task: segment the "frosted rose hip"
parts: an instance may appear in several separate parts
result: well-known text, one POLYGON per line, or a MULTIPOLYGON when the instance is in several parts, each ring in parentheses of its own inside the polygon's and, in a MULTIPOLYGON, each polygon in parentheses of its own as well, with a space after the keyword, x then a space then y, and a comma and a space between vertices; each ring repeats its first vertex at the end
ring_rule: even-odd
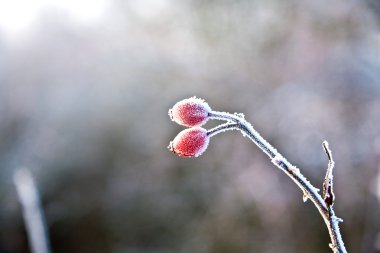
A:
POLYGON ((209 113, 211 112, 211 108, 209 106, 204 100, 194 97, 185 99, 176 103, 173 108, 169 110, 169 115, 171 119, 181 125, 190 127, 195 126, 200 126, 206 123, 209 117, 209 113))
POLYGON ((206 149, 208 145, 209 141, 209 137, 207 133, 206 129, 198 127, 194 127, 192 128, 186 129, 180 132, 170 144, 168 148, 174 153, 180 156, 191 157, 197 157, 203 153, 206 149))

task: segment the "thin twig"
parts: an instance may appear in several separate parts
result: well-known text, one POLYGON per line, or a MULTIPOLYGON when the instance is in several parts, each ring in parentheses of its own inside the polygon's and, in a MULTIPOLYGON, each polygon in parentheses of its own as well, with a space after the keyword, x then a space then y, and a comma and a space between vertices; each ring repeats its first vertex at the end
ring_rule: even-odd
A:
POLYGON ((328 208, 334 204, 335 196, 333 192, 333 174, 332 174, 335 163, 333 160, 331 151, 329 148, 328 142, 324 141, 322 145, 328 157, 329 163, 328 161, 328 166, 325 177, 323 185, 323 198, 328 208))
POLYGON ((211 129, 207 131, 207 135, 210 137, 211 137, 219 133, 221 133, 228 130, 234 130, 238 129, 238 124, 236 123, 227 122, 227 123, 219 125, 218 126, 211 129))
POLYGON ((329 230, 330 236, 332 239, 332 244, 329 246, 336 252, 340 252, 339 249, 343 247, 344 249, 344 245, 339 229, 339 222, 342 222, 343 220, 335 216, 335 214, 332 206, 333 206, 335 200, 335 196, 333 190, 333 170, 335 163, 333 159, 331 150, 329 148, 328 142, 324 141, 322 145, 327 155, 329 161, 327 170, 323 185, 323 197, 328 209, 329 215, 329 219, 331 227, 329 230))
POLYGON ((42 208, 40 204, 39 195, 30 171, 25 168, 16 170, 13 178, 16 189, 20 203, 21 203, 24 221, 26 225, 26 229, 32 253, 51 253, 48 235, 46 229, 43 212, 42 208))
POLYGON ((249 137, 262 151, 268 155, 276 166, 290 177, 303 192, 304 196, 304 202, 309 197, 319 211, 327 226, 332 243, 330 245, 334 253, 347 253, 342 238, 339 227, 339 224, 342 220, 335 216, 332 206, 334 201, 334 197, 332 185, 333 181, 332 172, 334 166, 334 162, 332 158, 330 149, 328 147, 328 143, 325 141, 323 145, 327 154, 329 159, 329 163, 324 185, 324 198, 318 193, 319 189, 315 188, 303 175, 298 168, 294 166, 289 162, 253 128, 251 124, 245 120, 243 116, 230 114, 225 112, 218 112, 214 111, 209 114, 211 118, 230 121, 229 123, 223 124, 220 129, 216 128, 212 129, 212 136, 219 132, 228 130, 228 128, 240 130, 244 135, 249 137), (237 123, 232 125, 231 121, 237 123))

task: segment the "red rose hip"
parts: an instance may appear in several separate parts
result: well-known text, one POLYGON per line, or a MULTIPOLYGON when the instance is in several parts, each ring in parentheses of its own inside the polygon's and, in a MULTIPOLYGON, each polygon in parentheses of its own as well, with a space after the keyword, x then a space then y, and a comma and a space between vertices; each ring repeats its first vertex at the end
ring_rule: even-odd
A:
POLYGON ((194 127, 192 128, 186 129, 180 132, 170 144, 168 148, 174 153, 180 156, 191 157, 197 157, 203 153, 206 149, 208 145, 210 139, 207 133, 206 129, 198 127, 194 127))
POLYGON ((209 106, 204 100, 194 97, 185 99, 176 103, 173 108, 169 110, 169 115, 171 119, 181 125, 191 127, 196 126, 200 126, 206 123, 209 117, 209 113, 211 112, 211 108, 209 106))

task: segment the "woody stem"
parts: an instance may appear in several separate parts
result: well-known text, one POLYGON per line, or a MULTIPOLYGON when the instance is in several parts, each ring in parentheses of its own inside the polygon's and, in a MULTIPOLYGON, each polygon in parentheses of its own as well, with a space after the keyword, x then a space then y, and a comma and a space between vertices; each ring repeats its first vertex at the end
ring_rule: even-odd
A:
POLYGON ((332 205, 327 205, 322 196, 317 192, 320 190, 313 186, 300 171, 299 169, 294 166, 289 162, 270 144, 254 129, 250 123, 245 120, 243 116, 224 112, 213 111, 208 115, 211 119, 226 120, 227 122, 208 131, 210 137, 222 132, 229 130, 239 130, 258 146, 261 150, 271 158, 272 163, 292 179, 293 181, 303 192, 305 199, 310 198, 320 213, 326 224, 330 235, 331 241, 332 242, 330 246, 334 253, 347 253, 342 238, 339 227, 339 223, 340 219, 336 217, 332 205))

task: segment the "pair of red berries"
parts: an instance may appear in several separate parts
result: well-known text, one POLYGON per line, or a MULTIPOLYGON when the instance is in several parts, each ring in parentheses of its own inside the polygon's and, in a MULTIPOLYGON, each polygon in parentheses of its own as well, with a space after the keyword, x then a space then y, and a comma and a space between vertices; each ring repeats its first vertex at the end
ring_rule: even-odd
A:
POLYGON ((184 126, 191 127, 180 132, 169 145, 169 149, 174 153, 180 156, 191 157, 197 157, 203 153, 207 148, 210 138, 207 130, 201 127, 200 126, 206 123, 209 118, 212 111, 208 104, 204 100, 194 97, 192 97, 176 103, 169 111, 169 115, 173 121, 184 126))

